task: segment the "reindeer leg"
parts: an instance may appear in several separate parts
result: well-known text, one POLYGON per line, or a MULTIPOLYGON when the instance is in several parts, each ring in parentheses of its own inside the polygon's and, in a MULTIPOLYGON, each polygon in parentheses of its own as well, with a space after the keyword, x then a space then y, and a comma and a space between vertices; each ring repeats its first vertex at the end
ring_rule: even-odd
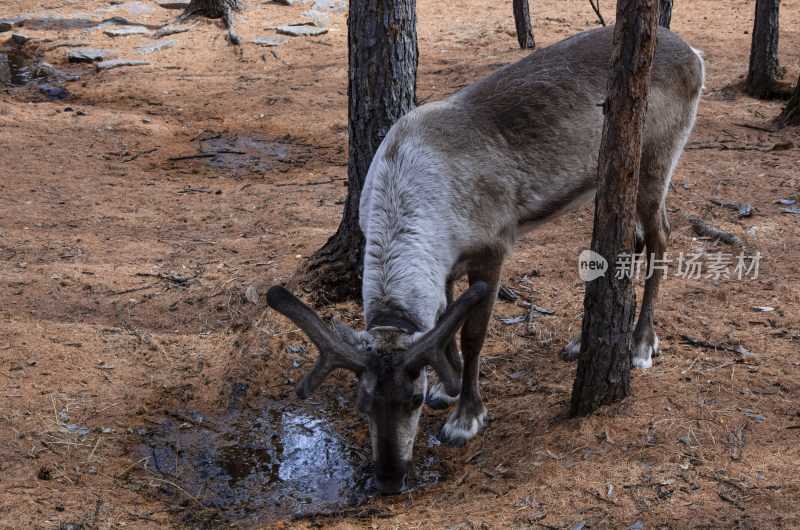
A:
MULTIPOLYGON (((642 304, 633 336, 632 361, 632 368, 649 368, 652 364, 652 357, 659 355, 658 344, 658 338, 653 328, 654 310, 658 295, 660 283, 662 276, 662 269, 652 269, 650 277, 646 279, 645 288, 642 304)), ((648 273, 654 262, 662 263, 666 250, 670 228, 663 204, 645 214, 639 213, 644 226, 645 237, 648 254, 648 273)))
MULTIPOLYGON (((437 382, 429 388, 426 398, 426 404, 433 409, 446 409, 458 400, 458 396, 450 396, 444 391, 444 387, 441 382, 437 382)), ((463 372, 463 368, 458 349, 455 337, 453 337, 446 347, 445 354, 450 363, 460 376, 463 372)), ((450 278, 447 282, 445 292, 448 307, 454 302, 454 279, 450 278)))
POLYGON ((455 409, 438 435, 439 440, 451 447, 461 447, 485 425, 486 411, 481 399, 479 387, 479 357, 499 287, 504 254, 499 258, 491 256, 492 263, 487 265, 485 258, 481 267, 469 271, 468 276, 470 284, 483 280, 491 287, 491 294, 472 311, 461 330, 461 344, 464 361, 461 393, 455 409))

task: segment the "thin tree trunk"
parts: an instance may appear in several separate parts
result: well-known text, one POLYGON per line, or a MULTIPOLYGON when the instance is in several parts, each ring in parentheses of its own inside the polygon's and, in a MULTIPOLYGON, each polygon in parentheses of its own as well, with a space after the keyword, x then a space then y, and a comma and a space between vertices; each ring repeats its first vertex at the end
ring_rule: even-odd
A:
POLYGON ((624 274, 616 278, 616 257, 623 252, 633 254, 636 213, 636 200, 642 144, 642 131, 646 112, 651 70, 657 35, 658 0, 618 0, 617 5, 614 49, 608 94, 604 107, 605 117, 598 166, 598 180, 592 250, 607 258, 609 265, 607 274, 586 284, 581 349, 571 404, 571 415, 585 415, 599 407, 619 401, 630 394, 630 373, 633 323, 636 306, 634 287, 631 278, 624 274))
POLYGON ((513 0, 513 9, 518 41, 521 49, 531 49, 535 48, 535 40, 532 30, 528 0, 513 0))
POLYGON ((788 125, 800 125, 800 77, 786 106, 781 113, 778 119, 781 122, 788 125))
POLYGON ((779 16, 779 8, 780 0, 756 0, 755 14, 748 74, 746 81, 746 92, 753 97, 760 98, 769 97, 774 89, 781 74, 778 58, 779 16))
POLYGON ((659 20, 658 25, 668 29, 670 28, 672 10, 673 4, 673 0, 660 0, 659 9, 659 20))
POLYGON ((364 237, 359 226, 359 204, 364 183, 372 159, 381 142, 393 124, 414 106, 418 57, 415 0, 351 0, 348 21, 349 74, 348 100, 349 128, 348 193, 341 222, 337 231, 310 260, 299 268, 289 286, 293 290, 300 288, 309 294, 312 302, 360 299, 363 264, 364 237))

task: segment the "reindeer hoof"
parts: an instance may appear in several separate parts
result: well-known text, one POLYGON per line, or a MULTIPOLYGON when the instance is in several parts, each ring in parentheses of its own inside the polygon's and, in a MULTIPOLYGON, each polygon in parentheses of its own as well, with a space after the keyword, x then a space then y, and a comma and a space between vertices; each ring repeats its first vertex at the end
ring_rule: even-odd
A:
POLYGON ((652 358, 661 354, 658 348, 658 337, 654 334, 652 334, 652 340, 643 340, 634 346, 634 350, 632 356, 631 364, 633 369, 643 369, 650 368, 653 364, 652 358))
POLYGON ((458 448, 463 447, 467 441, 467 437, 459 437, 449 438, 445 433, 443 429, 437 436, 437 439, 443 444, 449 447, 458 448))
POLYGON ((438 382, 429 389, 427 394, 425 403, 432 409, 439 410, 448 408, 453 404, 458 401, 458 396, 453 397, 449 396, 444 390, 444 386, 438 382))
POLYGON ((481 428, 485 427, 486 419, 486 413, 481 404, 481 412, 476 416, 462 418, 459 414, 459 409, 463 406, 460 402, 459 405, 446 423, 437 437, 442 443, 450 447, 461 447, 470 439, 476 435, 481 428))

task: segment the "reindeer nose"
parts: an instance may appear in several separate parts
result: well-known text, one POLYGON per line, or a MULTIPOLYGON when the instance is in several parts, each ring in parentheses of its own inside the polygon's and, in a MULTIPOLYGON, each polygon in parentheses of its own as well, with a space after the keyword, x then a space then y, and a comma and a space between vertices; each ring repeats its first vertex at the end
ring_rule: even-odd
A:
POLYGON ((409 469, 409 462, 402 461, 394 465, 384 466, 377 465, 375 471, 375 483, 378 490, 383 494, 395 494, 403 492, 408 489, 409 469))
POLYGON ((381 477, 376 474, 375 479, 376 486, 381 494, 388 495, 401 493, 407 490, 408 484, 407 486, 408 473, 404 473, 399 477, 381 477))

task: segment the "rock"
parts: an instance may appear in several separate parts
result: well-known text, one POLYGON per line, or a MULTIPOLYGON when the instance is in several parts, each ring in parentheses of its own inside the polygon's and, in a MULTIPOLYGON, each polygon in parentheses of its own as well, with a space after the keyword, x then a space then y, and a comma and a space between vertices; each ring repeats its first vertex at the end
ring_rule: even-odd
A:
POLYGON ((74 63, 88 63, 105 60, 114 55, 118 51, 115 49, 80 49, 76 50, 68 50, 66 54, 69 62, 74 63))
POLYGON ((147 34, 150 32, 146 27, 138 25, 128 25, 117 28, 105 30, 104 33, 109 36, 114 37, 132 35, 147 34))
POLYGON ((329 14, 315 9, 311 9, 301 13, 301 16, 312 20, 315 26, 320 27, 325 27, 331 24, 331 18, 329 14))
POLYGON ((65 89, 60 87, 49 85, 45 85, 40 87, 40 91, 44 96, 53 101, 63 99, 67 97, 70 93, 65 89))
POLYGON ((163 40, 155 41, 151 43, 140 46, 134 49, 134 54, 146 54, 154 52, 161 51, 169 49, 173 47, 179 43, 179 39, 167 39, 163 40))
POLYGON ((279 34, 283 34, 293 36, 318 36, 328 32, 328 28, 322 28, 306 26, 293 26, 286 25, 282 26, 278 26, 276 30, 279 34))
POLYGON ((102 71, 120 67, 131 66, 140 66, 149 65, 150 63, 146 61, 136 60, 122 59, 117 60, 111 60, 99 62, 97 65, 97 70, 102 71))
POLYGON ((318 10, 327 10, 336 13, 348 12, 349 8, 349 4, 347 1, 325 0, 315 0, 315 3, 313 5, 313 9, 318 10))
POLYGON ((260 45, 264 47, 272 47, 281 46, 287 43, 289 41, 285 37, 277 36, 267 36, 265 37, 259 37, 252 39, 247 42, 249 42, 260 45))
POLYGON ((157 0, 157 4, 161 7, 167 9, 179 9, 184 10, 189 4, 191 0, 157 0))
POLYGON ((26 43, 31 40, 31 37, 26 35, 16 33, 12 33, 11 40, 15 43, 21 45, 25 44, 26 43))
POLYGON ((10 31, 15 27, 22 25, 23 21, 18 18, 0 18, 0 33, 10 31))
POLYGON ((108 19, 104 20, 98 23, 93 23, 87 28, 81 31, 88 33, 98 30, 102 30, 110 27, 117 26, 122 26, 129 25, 129 23, 124 17, 115 16, 108 19))
POLYGON ((303 4, 309 1, 310 0, 275 0, 276 3, 288 6, 292 6, 296 4, 303 4))
POLYGON ((155 7, 137 1, 135 2, 130 2, 123 4, 112 5, 107 7, 95 9, 97 12, 110 13, 123 9, 132 15, 138 15, 152 13, 156 11, 155 7))

